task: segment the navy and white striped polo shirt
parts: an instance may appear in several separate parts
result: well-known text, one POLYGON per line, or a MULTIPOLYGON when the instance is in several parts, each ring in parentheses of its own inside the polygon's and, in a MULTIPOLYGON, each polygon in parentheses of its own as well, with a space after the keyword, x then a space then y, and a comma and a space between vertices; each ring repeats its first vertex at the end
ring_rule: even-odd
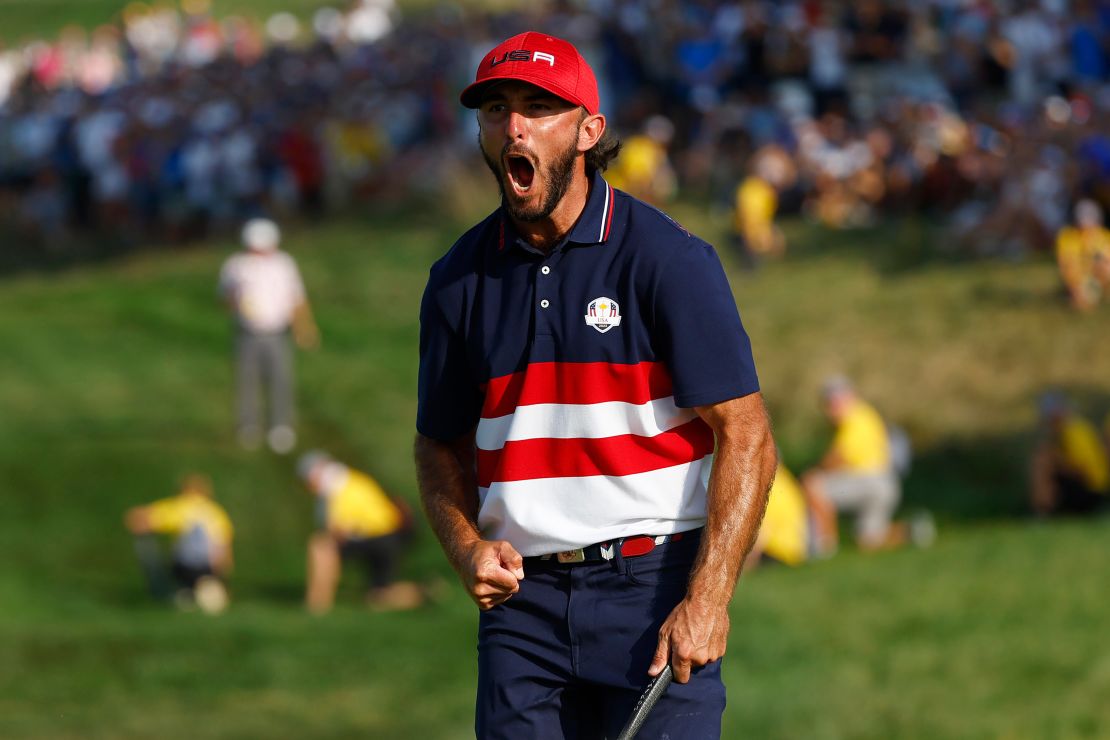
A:
POLYGON ((565 240, 546 255, 518 237, 501 209, 467 232, 432 268, 421 308, 418 431, 438 440, 451 440, 476 429, 479 528, 486 539, 507 539, 525 556, 557 552, 633 534, 668 534, 703 526, 706 514, 705 495, 714 444, 713 433, 692 408, 751 394, 759 389, 750 344, 715 250, 658 210, 610 186, 595 173, 586 207, 565 240))

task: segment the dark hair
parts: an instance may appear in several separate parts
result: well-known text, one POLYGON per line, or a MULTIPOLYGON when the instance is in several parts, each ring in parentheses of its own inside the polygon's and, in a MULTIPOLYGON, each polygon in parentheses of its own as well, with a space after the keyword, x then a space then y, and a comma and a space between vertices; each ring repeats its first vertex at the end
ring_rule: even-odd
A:
POLYGON ((622 146, 622 142, 617 137, 607 130, 597 144, 585 153, 587 171, 605 171, 612 160, 616 159, 622 146))
MULTIPOLYGON (((604 172, 612 161, 618 157, 622 145, 621 141, 607 128, 598 142, 590 149, 585 152, 586 169, 588 173, 599 171, 604 172)), ((584 120, 589 114, 583 106, 580 120, 584 120)))

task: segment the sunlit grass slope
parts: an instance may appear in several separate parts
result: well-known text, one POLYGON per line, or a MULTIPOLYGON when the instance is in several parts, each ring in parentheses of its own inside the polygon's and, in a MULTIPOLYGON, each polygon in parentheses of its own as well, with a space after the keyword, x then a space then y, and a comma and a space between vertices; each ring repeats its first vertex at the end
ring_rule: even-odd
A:
MULTIPOLYGON (((452 582, 445 602, 409 615, 371 615, 357 607, 357 578, 344 581, 343 605, 327 618, 311 619, 300 611, 304 542, 312 511, 287 459, 235 448, 231 415, 230 330, 214 295, 215 276, 231 241, 186 250, 150 252, 52 274, 31 272, 0 278, 0 543, 0 737, 377 737, 461 738, 469 736, 474 677, 474 611, 452 582), (170 493, 177 475, 194 468, 209 472, 238 529, 234 604, 222 619, 170 612, 147 603, 120 518, 125 507, 170 493)), ((826 373, 845 372, 918 442, 917 466, 907 486, 911 506, 931 506, 941 516, 941 539, 935 549, 866 557, 851 552, 801 570, 765 569, 743 579, 736 602, 726 673, 731 689, 725 737, 1095 737, 1110 734, 1110 655, 1105 590, 1109 522, 1033 525, 1019 518, 1023 479, 1020 457, 1029 441, 1035 392, 1047 383, 1063 384, 1094 409, 1110 402, 1110 310, 1079 318, 1059 306, 1050 265, 970 263, 932 258, 930 231, 920 226, 886 227, 875 232, 831 234, 793 223, 791 258, 752 275, 733 272, 733 285, 756 349, 761 377, 787 459, 796 469, 813 460, 827 436, 816 409, 816 389, 826 373)), ((429 265, 465 226, 449 219, 369 217, 292 231, 287 243, 301 263, 325 335, 322 350, 299 358, 303 440, 373 471, 389 489, 416 500, 411 463, 419 298, 429 265)), ((424 532, 408 574, 451 579, 433 540, 424 532)), ((675 211, 687 225, 723 244, 720 232, 691 205, 675 211)))

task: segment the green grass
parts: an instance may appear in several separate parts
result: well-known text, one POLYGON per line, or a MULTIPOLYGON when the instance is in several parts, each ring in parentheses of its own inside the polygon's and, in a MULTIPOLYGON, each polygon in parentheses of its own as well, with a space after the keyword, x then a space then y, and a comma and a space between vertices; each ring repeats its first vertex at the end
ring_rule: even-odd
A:
MULTIPOLYGON (((469 737, 474 683, 475 611, 453 583, 445 602, 405 616, 368 614, 357 606, 358 579, 345 580, 339 609, 321 620, 302 614, 303 550, 312 511, 287 459, 237 450, 232 435, 230 330, 214 297, 215 274, 231 242, 195 249, 152 252, 53 273, 25 272, 0 279, 0 477, 5 508, 0 530, 7 566, 0 569, 0 737, 469 737), (233 609, 220 619, 167 611, 147 602, 120 518, 125 507, 170 493, 177 476, 193 468, 209 472, 238 529, 233 609)), ((852 552, 798 570, 764 569, 744 578, 735 602, 726 676, 731 689, 725 737, 1097 737, 1110 735, 1110 645, 1105 597, 1108 520, 1035 526, 1021 519, 1022 465, 1039 388, 1061 384, 1094 409, 1110 406, 1110 310, 1079 318, 1059 305, 1049 264, 970 263, 931 257, 934 234, 919 224, 838 235, 791 223, 792 255, 754 276, 733 272, 733 285, 752 338, 779 440, 795 469, 813 460, 828 437, 815 405, 818 384, 828 372, 845 371, 918 443, 918 463, 906 490, 910 505, 929 505, 942 516, 942 536, 936 548, 868 557, 852 552)), ((428 267, 466 224, 368 216, 290 233, 288 245, 301 262, 325 337, 321 351, 298 357, 303 439, 373 471, 388 488, 416 500, 410 455, 415 399, 417 307, 428 267)), ((406 568, 410 576, 451 578, 427 532, 406 568)), ((689 205, 674 210, 691 228, 724 244, 718 228, 689 205)))

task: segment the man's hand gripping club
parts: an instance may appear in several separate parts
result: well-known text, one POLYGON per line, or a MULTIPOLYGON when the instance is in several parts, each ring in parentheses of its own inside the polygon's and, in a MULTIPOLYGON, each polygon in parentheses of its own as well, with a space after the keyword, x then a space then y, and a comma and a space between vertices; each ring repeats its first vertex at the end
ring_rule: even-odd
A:
POLYGON ((742 564, 758 534, 777 463, 777 455, 761 394, 754 394, 695 409, 700 417, 713 429, 717 445, 707 498, 707 520, 697 558, 689 580, 687 595, 673 610, 659 630, 657 648, 648 672, 654 678, 669 661, 673 669, 675 683, 687 683, 694 669, 721 659, 725 653, 730 626, 728 608, 742 564))
POLYGON ((671 664, 674 671, 674 680, 678 683, 685 683, 689 680, 692 670, 722 658, 725 653, 730 624, 727 606, 696 604, 688 597, 674 609, 660 629, 657 647, 647 674, 653 677, 658 675, 667 664, 671 664))

